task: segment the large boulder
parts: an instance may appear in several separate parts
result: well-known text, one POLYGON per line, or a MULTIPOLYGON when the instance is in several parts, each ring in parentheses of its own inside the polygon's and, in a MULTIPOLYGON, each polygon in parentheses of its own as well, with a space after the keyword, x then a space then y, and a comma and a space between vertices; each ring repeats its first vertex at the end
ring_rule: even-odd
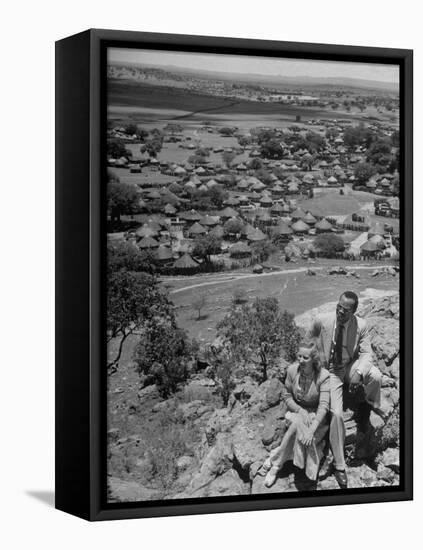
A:
POLYGON ((368 322, 370 337, 372 348, 377 359, 383 361, 388 368, 399 354, 399 324, 397 320, 393 318, 381 317, 373 317, 368 320, 368 322))
POLYGON ((236 461, 244 472, 249 472, 250 468, 253 463, 263 463, 266 458, 268 453, 262 444, 255 429, 242 425, 237 427, 232 433, 232 438, 233 454, 236 461))

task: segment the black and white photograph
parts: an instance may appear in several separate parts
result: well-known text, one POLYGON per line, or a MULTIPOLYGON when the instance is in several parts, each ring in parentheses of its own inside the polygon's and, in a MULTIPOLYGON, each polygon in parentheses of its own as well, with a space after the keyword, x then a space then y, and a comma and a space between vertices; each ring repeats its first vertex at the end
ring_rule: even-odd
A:
POLYGON ((107 273, 106 333, 107 347, 107 503, 120 503, 295 493, 310 494, 317 492, 399 487, 401 482, 400 321, 400 273, 401 117, 399 65, 325 60, 109 47, 107 53, 106 181, 107 273))

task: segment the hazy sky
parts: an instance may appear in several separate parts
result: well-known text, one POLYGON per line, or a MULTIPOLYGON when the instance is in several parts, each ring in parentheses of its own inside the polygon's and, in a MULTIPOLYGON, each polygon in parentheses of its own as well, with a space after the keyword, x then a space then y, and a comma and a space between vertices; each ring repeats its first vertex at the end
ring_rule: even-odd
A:
POLYGON ((253 56, 241 56, 206 54, 197 54, 148 50, 123 49, 109 48, 109 61, 114 61, 128 63, 135 63, 158 66, 171 66, 182 68, 199 69, 229 73, 240 73, 292 77, 299 76, 322 77, 342 77, 355 78, 393 83, 399 83, 399 67, 394 65, 388 65, 326 61, 315 61, 295 59, 278 59, 253 56))

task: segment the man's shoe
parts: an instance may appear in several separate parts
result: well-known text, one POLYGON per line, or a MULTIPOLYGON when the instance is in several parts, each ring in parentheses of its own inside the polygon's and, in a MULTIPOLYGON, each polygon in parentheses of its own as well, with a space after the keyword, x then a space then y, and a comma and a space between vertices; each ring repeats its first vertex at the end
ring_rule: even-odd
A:
POLYGON ((389 414, 381 409, 373 407, 373 411, 386 423, 389 417, 389 414))
POLYGON ((347 475, 345 470, 339 470, 335 468, 334 467, 333 473, 341 489, 346 489, 348 486, 348 480, 347 475))
POLYGON ((267 473, 264 484, 267 488, 269 488, 275 483, 278 473, 278 469, 277 469, 274 467, 272 467, 268 473, 267 473))

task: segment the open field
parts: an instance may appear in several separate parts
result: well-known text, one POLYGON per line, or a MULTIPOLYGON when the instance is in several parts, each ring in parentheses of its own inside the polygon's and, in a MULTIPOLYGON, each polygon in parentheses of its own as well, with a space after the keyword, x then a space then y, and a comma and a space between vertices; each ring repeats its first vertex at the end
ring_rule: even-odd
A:
MULTIPOLYGON (((288 117, 292 122, 297 115, 306 118, 317 118, 336 119, 340 117, 341 113, 329 109, 253 101, 220 97, 200 94, 173 87, 159 86, 128 81, 110 79, 108 85, 108 95, 109 117, 138 122, 157 120, 157 116, 161 114, 163 119, 174 120, 185 120, 198 114, 202 117, 212 115, 213 119, 222 115, 235 122, 240 114, 243 118, 258 117, 265 125, 267 117, 274 122, 288 117)), ((365 113, 352 113, 342 112, 342 119, 360 120, 364 118, 365 113)))
POLYGON ((348 289, 359 293, 369 288, 381 290, 399 290, 399 279, 390 275, 370 276, 377 265, 366 265, 367 269, 359 269, 363 264, 347 263, 346 267, 352 270, 356 269, 361 279, 339 275, 327 275, 325 267, 314 276, 306 275, 307 266, 316 269, 314 264, 301 267, 293 266, 289 268, 292 273, 271 273, 260 275, 249 273, 220 274, 215 276, 178 278, 163 281, 170 292, 171 298, 177 309, 177 316, 179 325, 187 330, 191 338, 206 342, 212 341, 216 335, 215 327, 228 311, 234 291, 243 288, 247 293, 250 303, 257 297, 273 296, 277 298, 282 308, 298 315, 323 303, 336 300, 342 292, 348 289), (201 313, 201 319, 197 320, 198 314, 192 307, 193 301, 205 294, 207 302, 201 313))
MULTIPOLYGON (((247 269, 235 272, 185 277, 162 277, 162 283, 170 293, 170 297, 176 308, 178 324, 187 331, 190 338, 197 338, 201 343, 212 342, 216 335, 216 325, 225 315, 229 309, 233 294, 236 289, 244 289, 247 293, 250 304, 256 297, 272 296, 277 298, 282 308, 291 312, 296 316, 330 301, 336 301, 341 293, 346 290, 351 290, 359 294, 369 289, 392 291, 399 291, 399 278, 388 275, 371 276, 374 270, 388 264, 379 262, 367 263, 324 261, 315 265, 304 261, 285 269, 289 273, 266 273, 261 275, 253 274, 247 269), (326 269, 332 265, 343 265, 351 270, 356 270, 360 278, 350 277, 343 275, 328 275, 326 269), (207 302, 198 321, 198 312, 193 309, 193 301, 202 295, 206 295, 207 302), (314 276, 307 275, 305 270, 310 267, 318 273, 314 276)), ((121 363, 126 369, 132 362, 132 354, 137 340, 135 336, 128 339, 123 348, 121 363)), ((109 347, 109 352, 112 357, 117 348, 117 343, 113 341, 109 347)), ((135 373, 130 370, 130 377, 136 381, 135 373)))

